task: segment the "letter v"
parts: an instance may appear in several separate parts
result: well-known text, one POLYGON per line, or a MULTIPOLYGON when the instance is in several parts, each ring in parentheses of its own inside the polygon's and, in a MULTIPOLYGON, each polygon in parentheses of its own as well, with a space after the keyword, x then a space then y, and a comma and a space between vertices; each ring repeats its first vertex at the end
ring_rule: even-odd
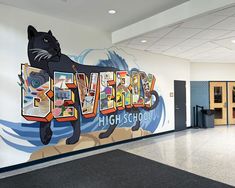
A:
POLYGON ((86 118, 91 118, 96 116, 97 112, 98 101, 99 93, 99 84, 98 73, 91 73, 90 78, 90 82, 88 82, 88 77, 83 73, 76 73, 76 76, 78 88, 80 103, 82 115, 86 118))

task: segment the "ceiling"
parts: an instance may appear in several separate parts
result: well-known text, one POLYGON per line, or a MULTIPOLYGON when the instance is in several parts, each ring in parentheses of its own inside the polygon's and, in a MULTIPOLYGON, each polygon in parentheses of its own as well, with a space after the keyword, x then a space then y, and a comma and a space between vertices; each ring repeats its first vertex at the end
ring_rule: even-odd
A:
POLYGON ((0 3, 35 12, 71 21, 76 23, 93 27, 110 32, 121 28, 149 17, 159 13, 173 7, 188 1, 189 0, 146 0, 148 1, 140 0, 0 0, 0 3), (107 11, 111 9, 117 10, 117 13, 113 15, 109 15, 107 11))
MULTIPOLYGON (((235 63, 235 6, 230 7, 228 8, 205 14, 202 16, 191 18, 171 26, 156 30, 128 40, 118 44, 125 47, 148 51, 153 53, 157 53, 187 59, 193 62, 220 62, 235 63), (140 40, 145 40, 148 42, 142 43, 140 40)), ((138 0, 55 0, 0 0, 0 4, 8 5, 38 13, 47 15, 70 21, 109 32, 111 32, 141 21, 154 15, 186 2, 196 2, 196 0, 147 0, 149 1, 138 0), (113 9, 117 11, 117 13, 113 15, 108 14, 108 10, 113 9)))
POLYGON ((232 42, 235 42, 235 7, 230 7, 225 9, 214 12, 209 14, 185 21, 176 25, 156 30, 150 33, 145 34, 136 38, 125 41, 119 44, 122 46, 143 50, 155 53, 159 53, 171 56, 188 59, 194 62, 220 62, 235 63, 235 44, 232 42), (148 41, 142 44, 141 40, 146 40, 148 41))

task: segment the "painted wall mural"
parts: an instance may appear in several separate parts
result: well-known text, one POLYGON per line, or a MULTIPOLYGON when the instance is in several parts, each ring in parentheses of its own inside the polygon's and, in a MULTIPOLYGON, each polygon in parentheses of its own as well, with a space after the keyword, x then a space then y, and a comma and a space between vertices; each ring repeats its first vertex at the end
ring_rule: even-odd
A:
POLYGON ((1 136, 2 140, 10 147, 23 152, 29 154, 29 160, 33 160, 68 152, 134 138, 156 133, 158 126, 163 126, 165 119, 165 105, 158 86, 157 76, 143 71, 138 65, 129 65, 127 60, 122 57, 117 51, 111 49, 95 50, 91 49, 85 50, 80 54, 67 56, 61 52, 60 44, 50 31, 46 32, 39 32, 32 26, 28 26, 28 55, 29 63, 21 64, 21 72, 18 76, 21 95, 21 114, 23 119, 27 121, 17 123, 6 120, 0 120, 3 132, 1 136), (98 51, 106 55, 106 58, 96 58, 92 65, 87 65, 86 61, 89 55, 98 51), (23 142, 16 142, 14 138, 21 140, 23 142))

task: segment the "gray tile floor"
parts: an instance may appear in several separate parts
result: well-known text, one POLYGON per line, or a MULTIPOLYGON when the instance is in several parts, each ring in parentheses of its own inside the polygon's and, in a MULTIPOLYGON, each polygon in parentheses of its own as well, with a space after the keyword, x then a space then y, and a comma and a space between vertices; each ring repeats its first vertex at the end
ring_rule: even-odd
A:
POLYGON ((0 174, 0 178, 2 178, 29 171, 76 159, 103 152, 115 149, 120 149, 135 154, 172 166, 209 178, 235 186, 235 126, 223 126, 212 129, 187 129, 189 130, 159 136, 116 146, 98 150, 77 155, 29 167, 13 171, 0 174))

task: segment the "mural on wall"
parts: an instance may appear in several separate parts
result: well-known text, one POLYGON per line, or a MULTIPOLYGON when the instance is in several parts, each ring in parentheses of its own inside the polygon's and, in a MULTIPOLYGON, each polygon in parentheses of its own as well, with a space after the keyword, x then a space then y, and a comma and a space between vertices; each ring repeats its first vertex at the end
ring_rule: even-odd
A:
POLYGON ((21 89, 21 111, 22 117, 29 123, 15 123, 8 121, 0 120, 1 124, 6 127, 3 131, 2 139, 9 146, 16 149, 30 154, 30 160, 33 160, 62 153, 68 152, 114 142, 152 134, 156 132, 157 128, 160 124, 164 125, 165 117, 165 105, 162 96, 160 95, 156 77, 150 73, 146 73, 137 67, 130 68, 127 61, 116 52, 112 50, 105 50, 107 57, 106 59, 97 59, 92 66, 84 63, 89 54, 94 50, 86 50, 78 56, 68 56, 61 53, 60 44, 51 32, 39 32, 32 26, 28 26, 28 52, 29 64, 21 64, 21 74, 18 75, 21 89), (14 142, 9 137, 17 138, 25 141, 30 144, 22 144, 14 142))

